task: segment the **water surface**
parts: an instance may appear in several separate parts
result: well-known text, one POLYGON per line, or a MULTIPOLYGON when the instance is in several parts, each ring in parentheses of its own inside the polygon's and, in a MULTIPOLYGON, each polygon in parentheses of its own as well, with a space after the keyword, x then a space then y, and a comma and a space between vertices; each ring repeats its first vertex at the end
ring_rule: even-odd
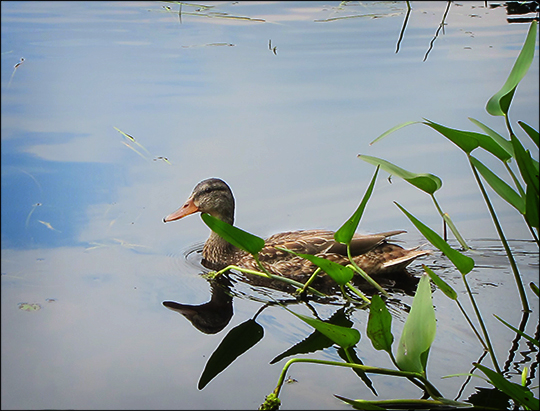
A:
MULTIPOLYGON (((494 338, 500 363, 508 360, 508 370, 518 382, 518 371, 538 355, 522 341, 511 355, 513 334, 490 315, 494 312, 514 325, 522 320, 518 296, 506 258, 464 155, 454 145, 423 125, 411 125, 370 146, 372 140, 398 123, 426 118, 451 127, 479 132, 467 117, 475 118, 507 136, 503 120, 487 115, 484 104, 503 85, 527 34, 528 23, 508 23, 505 7, 486 8, 483 2, 453 3, 436 38, 446 7, 444 2, 414 2, 397 54, 396 49, 406 15, 405 2, 353 2, 340 7, 338 2, 215 2, 209 10, 184 5, 180 22, 177 5, 155 2, 7 2, 2 2, 2 155, 2 408, 152 408, 256 408, 274 388, 285 360, 269 366, 271 360, 312 333, 311 328, 279 307, 266 307, 256 318, 264 329, 264 338, 200 391, 196 385, 208 359, 230 329, 253 317, 270 297, 239 282, 233 288, 234 315, 222 331, 208 336, 162 305, 163 300, 198 305, 210 300, 210 284, 201 277, 196 253, 209 232, 198 216, 165 225, 161 219, 182 204, 198 181, 208 177, 221 177, 231 185, 237 201, 236 225, 263 237, 285 230, 304 228, 337 229, 357 207, 375 169, 356 157, 360 153, 384 158, 412 171, 436 173, 445 182, 437 198, 472 246, 477 265, 469 277, 494 338), (216 11, 247 19, 218 17, 216 11)), ((438 333, 431 352, 429 376, 446 397, 468 399, 481 379, 464 384, 464 377, 441 380, 442 375, 467 372, 483 352, 455 305, 435 291, 438 333)), ((440 220, 429 197, 382 171, 359 229, 367 233, 405 228, 404 243, 408 248, 425 242, 392 201, 397 201, 431 227, 440 231, 440 220)), ((290 371, 297 383, 286 385, 282 393, 283 408, 349 408, 331 395, 370 399, 374 395, 349 369, 300 365, 290 371)), ((537 279, 538 253, 522 220, 509 205, 493 200, 517 256, 525 283, 537 279)), ((519 87, 510 111, 512 121, 523 120, 538 130, 538 50, 533 65, 519 87)), ((352 309, 348 317, 363 336, 356 353, 365 364, 392 367, 387 355, 373 349, 365 333, 366 311, 352 309)), ((399 378, 372 377, 380 398, 419 398, 419 389, 399 378)), ((423 262, 438 268, 467 303, 460 275, 437 254, 423 262)), ((394 336, 398 336, 413 297, 397 291, 393 294, 394 336)), ((330 318, 342 305, 312 303, 322 319, 330 318)), ((338 360, 337 349, 331 347, 310 356, 338 360)), ((501 174, 504 168, 483 152, 477 156, 501 174)), ((534 315, 538 315, 538 300, 527 290, 534 315)), ((291 307, 300 313, 313 314, 305 304, 291 307)), ((532 141, 522 138, 525 145, 539 158, 532 141)), ((525 330, 534 335, 537 326, 533 319, 525 330)), ((410 270, 420 276, 420 262, 410 270)))

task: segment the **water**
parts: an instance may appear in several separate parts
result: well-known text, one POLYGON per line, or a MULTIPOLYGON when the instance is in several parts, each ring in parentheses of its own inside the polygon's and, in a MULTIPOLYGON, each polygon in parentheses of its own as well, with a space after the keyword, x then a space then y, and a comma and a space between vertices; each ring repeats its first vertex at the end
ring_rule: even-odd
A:
MULTIPOLYGON (((188 15, 197 8, 184 6, 180 24, 176 4, 146 2, 2 2, 2 278, 2 408, 256 408, 274 388, 285 360, 269 366, 271 360, 312 333, 312 329, 280 307, 266 307, 256 318, 264 329, 264 338, 200 391, 196 387, 205 364, 229 330, 253 317, 270 296, 239 282, 232 289, 234 314, 222 332, 204 335, 184 318, 161 305, 164 300, 196 305, 210 301, 211 287, 201 276, 196 253, 209 232, 197 215, 166 225, 160 220, 182 204, 198 181, 215 175, 231 184, 237 202, 236 225, 264 237, 279 231, 303 228, 337 229, 357 207, 375 168, 357 158, 359 153, 382 157, 411 171, 436 173, 445 183, 436 197, 474 249, 477 266, 468 276, 493 337, 500 364, 510 357, 514 335, 490 315, 495 313, 516 326, 521 320, 519 298, 504 253, 463 153, 423 124, 409 125, 370 147, 369 142, 398 123, 425 118, 454 128, 479 131, 466 117, 473 117, 507 136, 503 121, 484 112, 487 100, 502 86, 524 41, 529 24, 508 22, 505 8, 484 8, 484 2, 453 3, 430 53, 422 62, 444 14, 446 2, 415 2, 397 53, 396 47, 406 14, 405 2, 355 3, 338 9, 339 2, 212 3, 214 10, 254 20, 188 15), (321 21, 360 14, 368 16, 321 21)), ((465 377, 440 380, 443 375, 467 372, 483 352, 456 306, 438 291, 434 293, 439 328, 430 356, 429 377, 448 398, 456 397, 465 377)), ((403 241, 408 248, 425 242, 392 201, 397 201, 435 230, 441 225, 430 198, 395 177, 390 181, 382 171, 359 230, 369 232, 407 229, 403 241)), ((280 396, 284 408, 349 408, 331 395, 370 399, 374 395, 349 369, 300 364, 289 371, 296 383, 286 384, 280 396)), ((538 251, 520 217, 507 205, 492 198, 516 255, 525 283, 537 280, 538 251)), ((522 141, 538 159, 538 151, 514 121, 523 120, 538 130, 538 50, 534 62, 517 90, 510 114, 522 141)), ((392 368, 386 353, 374 351, 365 333, 366 311, 358 309, 350 312, 350 319, 363 336, 356 352, 365 364, 392 368)), ((410 383, 394 377, 372 376, 379 398, 417 398, 422 394, 410 383)), ((391 302, 394 335, 398 337, 413 297, 396 291, 391 302)), ((470 312, 459 273, 437 255, 422 262, 435 266, 456 289, 470 312)), ((508 367, 519 382, 516 369, 530 364, 537 354, 521 340, 508 367)), ((527 290, 533 313, 525 331, 534 336, 539 300, 527 290)), ((320 318, 329 318, 341 305, 312 303, 320 318)), ((466 384, 460 399, 465 399, 484 383, 477 379, 466 384)), ((502 176, 504 169, 486 154, 474 153, 502 176)), ((337 349, 329 348, 309 356, 338 360, 337 349)), ((313 315, 305 304, 290 306, 299 313, 313 315)), ((418 276, 421 270, 418 262, 411 271, 418 276)))

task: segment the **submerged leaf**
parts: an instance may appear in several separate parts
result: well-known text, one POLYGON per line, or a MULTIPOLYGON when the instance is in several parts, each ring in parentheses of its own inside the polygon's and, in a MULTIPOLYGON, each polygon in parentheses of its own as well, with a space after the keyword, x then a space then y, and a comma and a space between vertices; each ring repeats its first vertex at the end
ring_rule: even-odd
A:
POLYGON ((386 171, 403 179, 423 191, 429 194, 435 193, 438 189, 442 187, 442 182, 439 177, 428 173, 413 173, 403 169, 385 160, 375 157, 359 154, 358 157, 367 162, 379 166, 386 171))
POLYGON ((201 217, 211 230, 231 244, 253 255, 257 255, 264 246, 266 242, 261 238, 242 230, 206 213, 201 213, 201 217))
POLYGON ((494 95, 488 100, 486 107, 486 111, 493 116, 502 116, 507 114, 510 104, 516 88, 527 72, 534 58, 536 38, 537 28, 537 21, 532 21, 529 31, 524 44, 510 73, 503 87, 494 95))
POLYGON ((404 325, 397 351, 396 361, 401 370, 424 373, 426 368, 428 352, 435 337, 436 329, 436 321, 431 292, 429 276, 425 273, 419 282, 410 312, 404 325))

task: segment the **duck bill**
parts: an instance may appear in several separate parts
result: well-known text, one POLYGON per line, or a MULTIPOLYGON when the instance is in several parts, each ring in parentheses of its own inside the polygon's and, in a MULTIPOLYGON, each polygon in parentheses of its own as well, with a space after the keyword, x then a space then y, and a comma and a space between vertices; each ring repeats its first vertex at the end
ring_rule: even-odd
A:
POLYGON ((177 220, 194 213, 200 211, 194 203, 192 198, 189 198, 184 204, 184 205, 177 210, 167 216, 162 220, 165 222, 169 222, 177 220))

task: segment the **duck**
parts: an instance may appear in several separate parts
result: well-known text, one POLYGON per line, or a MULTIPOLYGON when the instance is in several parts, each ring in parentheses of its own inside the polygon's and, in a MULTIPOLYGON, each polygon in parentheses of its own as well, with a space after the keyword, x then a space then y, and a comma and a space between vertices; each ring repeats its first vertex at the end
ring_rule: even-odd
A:
MULTIPOLYGON (((297 280, 308 278, 317 268, 313 263, 299 256, 287 252, 278 248, 286 248, 296 253, 309 254, 324 258, 342 265, 350 264, 346 246, 334 240, 334 231, 323 229, 308 229, 278 233, 267 238, 263 247, 258 256, 260 263, 272 274, 297 280)), ((406 249, 396 244, 388 242, 388 238, 406 232, 404 229, 373 234, 355 234, 350 245, 350 250, 354 263, 371 276, 382 276, 404 271, 407 266, 417 258, 430 254, 432 250, 422 250, 418 248, 406 249)), ((208 178, 198 183, 183 205, 163 219, 165 223, 175 221, 196 213, 207 213, 231 225, 234 225, 235 201, 231 188, 226 182, 218 178, 208 178)), ((202 249, 202 264, 209 269, 220 270, 232 265, 249 270, 261 271, 252 255, 232 245, 215 233, 212 230, 202 249)))

